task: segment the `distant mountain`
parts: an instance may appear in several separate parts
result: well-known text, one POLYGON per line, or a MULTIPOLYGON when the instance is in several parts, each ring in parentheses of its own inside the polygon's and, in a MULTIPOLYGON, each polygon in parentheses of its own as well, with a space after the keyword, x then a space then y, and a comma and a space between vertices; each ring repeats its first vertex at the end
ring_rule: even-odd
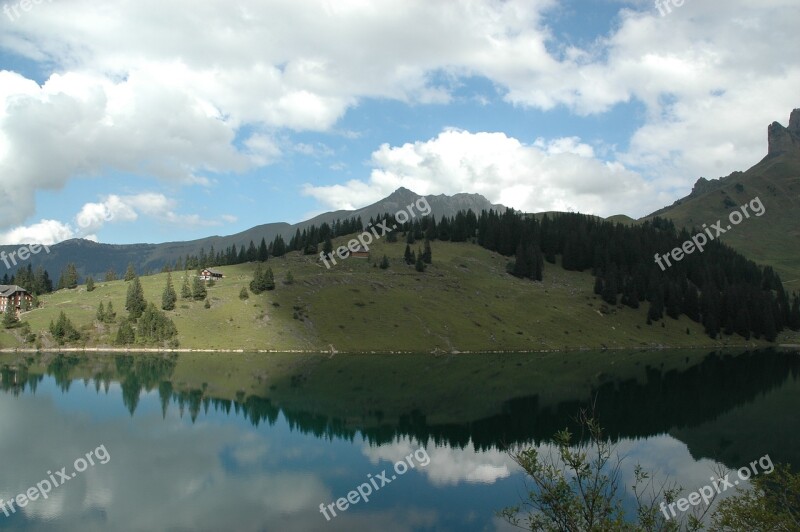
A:
POLYGON ((794 109, 787 128, 776 122, 768 126, 768 155, 757 164, 745 172, 735 172, 726 177, 712 180, 699 178, 689 195, 677 201, 672 205, 648 215, 643 220, 658 216, 672 219, 678 227, 700 227, 704 224, 710 226, 718 220, 724 220, 723 227, 727 227, 730 212, 758 197, 766 208, 763 216, 746 219, 721 236, 721 240, 756 262, 773 266, 790 289, 800 289, 800 109, 794 109))
MULTIPOLYGON (((41 266, 48 270, 54 282, 68 263, 75 263, 82 278, 90 274, 100 279, 110 267, 119 274, 123 273, 129 263, 133 263, 138 272, 159 271, 165 263, 172 263, 188 254, 197 255, 202 248, 207 252, 213 247, 217 252, 233 245, 237 247, 248 246, 251 240, 257 245, 263 237, 269 244, 279 233, 287 241, 297 232, 312 225, 318 225, 360 216, 365 225, 371 217, 377 218, 387 213, 393 214, 424 197, 404 188, 399 188, 389 196, 371 205, 355 210, 342 210, 324 213, 313 218, 296 224, 280 223, 263 224, 233 235, 225 236, 215 236, 189 241, 154 244, 134 244, 126 245, 104 244, 81 239, 68 240, 50 247, 50 254, 41 252, 30 261, 17 264, 24 266, 31 262, 34 267, 41 266)), ((460 210, 471 209, 477 213, 484 209, 506 210, 505 206, 493 204, 479 194, 458 193, 452 196, 442 194, 425 196, 435 217, 453 216, 460 210)), ((0 279, 6 271, 10 276, 18 267, 13 265, 9 271, 0 261, 0 279)), ((9 253, 17 250, 19 246, 4 245, 0 250, 9 253)))
MULTIPOLYGON (((299 224, 300 228, 314 224, 319 225, 324 222, 329 223, 337 218, 341 219, 360 216, 365 223, 372 217, 376 218, 387 213, 393 214, 424 197, 405 188, 401 187, 384 199, 366 207, 351 211, 343 210, 326 213, 299 224)), ((492 209, 502 211, 506 210, 505 206, 493 204, 480 194, 459 193, 452 196, 441 194, 424 196, 431 207, 433 215, 438 219, 443 216, 452 217, 459 211, 473 210, 476 214, 484 210, 492 209)))

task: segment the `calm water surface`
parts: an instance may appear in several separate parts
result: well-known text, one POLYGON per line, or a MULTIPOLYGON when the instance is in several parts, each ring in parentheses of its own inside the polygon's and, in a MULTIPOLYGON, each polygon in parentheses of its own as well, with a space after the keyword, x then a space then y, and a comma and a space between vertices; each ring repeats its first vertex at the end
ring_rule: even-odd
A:
POLYGON ((0 355, 0 497, 7 501, 65 469, 69 480, 6 516, 0 508, 0 529, 77 531, 112 530, 237 530, 322 531, 345 530, 510 530, 494 513, 518 502, 524 486, 521 472, 503 449, 510 445, 527 444, 544 446, 555 431, 570 425, 576 412, 594 401, 600 419, 624 456, 623 485, 629 485, 636 462, 693 490, 705 485, 715 463, 737 468, 768 453, 775 462, 800 463, 798 405, 800 358, 797 353, 768 352, 720 353, 718 352, 603 353, 457 356, 341 356, 243 354, 121 355, 0 355), (328 521, 319 510, 385 471, 390 482, 328 521), (417 450, 414 469, 397 476, 391 467, 417 450), (94 465, 74 462, 91 451, 94 465))

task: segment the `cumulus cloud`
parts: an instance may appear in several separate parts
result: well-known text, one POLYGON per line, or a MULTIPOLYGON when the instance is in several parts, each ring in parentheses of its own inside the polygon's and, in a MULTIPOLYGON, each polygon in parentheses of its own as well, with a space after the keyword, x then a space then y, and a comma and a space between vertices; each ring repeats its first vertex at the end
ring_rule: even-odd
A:
POLYGON ((43 220, 29 226, 19 226, 0 234, 0 244, 6 245, 29 244, 38 244, 51 245, 75 237, 75 230, 69 225, 56 220, 43 220))
POLYGON ((620 205, 638 205, 640 210, 654 207, 664 201, 641 175, 626 169, 623 165, 594 158, 593 148, 576 138, 555 139, 548 142, 541 139, 529 145, 499 132, 471 132, 448 128, 433 139, 393 147, 385 144, 372 154, 373 169, 368 181, 352 180, 343 185, 320 186, 305 185, 304 192, 333 208, 352 208, 376 201, 402 186, 421 194, 452 194, 467 190, 482 194, 491 201, 530 212, 575 210, 602 215, 616 214, 620 205))
MULTIPOLYGON (((536 170, 565 170, 569 175, 536 199, 531 188, 552 175, 545 171, 494 196, 526 205, 614 212, 610 205, 624 198, 613 183, 610 192, 594 191, 574 173, 587 169, 597 173, 595 188, 618 176, 632 176, 624 167, 642 173, 671 199, 700 175, 716 176, 749 166, 765 153, 764 127, 796 107, 800 68, 784 50, 798 49, 800 14, 796 0, 690 2, 662 18, 648 1, 621 9, 610 32, 581 47, 561 39, 548 22, 562 8, 558 0, 463 0, 459 1, 385 0, 380 3, 340 0, 204 3, 176 0, 167 4, 154 0, 98 5, 87 0, 44 3, 14 22, 0 16, 0 46, 55 71, 42 86, 19 74, 0 71, 0 191, 16 208, 0 211, 0 227, 21 223, 34 211, 34 191, 59 189, 72 177, 100 175, 111 169, 191 184, 209 184, 209 174, 241 171, 271 163, 281 154, 273 138, 280 129, 332 131, 345 113, 366 98, 392 99, 410 103, 449 103, 458 80, 471 75, 490 79, 509 103, 544 110, 563 108, 579 115, 602 114, 623 103, 642 103, 641 127, 634 132, 629 146, 608 165, 577 160, 592 158, 586 144, 576 153, 567 139, 535 145, 548 156, 549 165, 533 165, 536 170), (561 195, 575 188, 584 192, 572 202, 561 195)), ((348 193, 359 185, 350 182, 341 189, 348 193)), ((480 192, 480 187, 453 190, 480 192)))
POLYGON ((43 220, 28 226, 19 226, 0 234, 0 244, 38 243, 48 245, 74 238, 81 238, 94 241, 99 241, 95 233, 109 223, 134 222, 142 215, 169 224, 182 227, 213 226, 235 222, 237 218, 228 214, 215 218, 209 218, 196 214, 180 214, 176 212, 178 206, 177 201, 159 193, 142 193, 134 195, 109 195, 99 202, 85 203, 75 217, 74 224, 61 222, 56 220, 43 220))

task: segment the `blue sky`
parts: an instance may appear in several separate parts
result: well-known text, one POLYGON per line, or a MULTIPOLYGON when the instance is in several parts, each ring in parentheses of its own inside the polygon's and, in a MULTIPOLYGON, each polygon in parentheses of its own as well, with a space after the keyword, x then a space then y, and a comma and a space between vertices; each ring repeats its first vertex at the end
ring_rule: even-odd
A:
POLYGON ((662 8, 645 1, 457 0, 430 3, 421 0, 204 1, 94 3, 84 0, 32 3, 28 11, 12 0, 0 16, 0 190, 13 206, 0 213, 0 243, 51 242, 80 237, 111 243, 158 242, 234 233, 264 222, 298 222, 322 211, 365 206, 404 186, 422 194, 481 193, 492 201, 528 211, 571 209, 605 216, 621 213, 640 217, 685 195, 699 176, 713 178, 750 167, 766 154, 766 125, 785 120, 798 105, 800 68, 787 51, 797 49, 800 8, 791 0, 776 0, 765 6, 738 0, 722 4, 698 0, 662 8))

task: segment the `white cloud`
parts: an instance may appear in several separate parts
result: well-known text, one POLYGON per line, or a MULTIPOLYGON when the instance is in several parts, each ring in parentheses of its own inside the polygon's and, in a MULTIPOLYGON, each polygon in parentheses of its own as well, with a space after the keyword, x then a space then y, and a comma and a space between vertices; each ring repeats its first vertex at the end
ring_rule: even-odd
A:
POLYGON ((51 245, 75 237, 75 232, 73 228, 56 220, 41 220, 40 222, 27 226, 20 226, 12 229, 6 232, 0 233, 0 244, 8 244, 12 245, 23 244, 38 244, 51 245))
POLYGON ((424 195, 470 191, 482 194, 491 201, 531 212, 572 209, 606 216, 616 214, 623 205, 629 209, 635 206, 640 211, 657 208, 666 199, 656 195, 654 189, 639 175, 626 169, 620 163, 607 163, 593 157, 594 150, 575 137, 546 141, 539 139, 532 146, 501 133, 471 132, 448 128, 435 138, 424 142, 408 143, 398 147, 384 145, 372 155, 373 170, 368 181, 352 180, 343 185, 315 187, 306 184, 304 192, 333 208, 356 208, 378 200, 402 186, 424 195))
MULTIPOLYGON (((366 98, 388 98, 411 103, 450 102, 453 88, 464 76, 483 76, 493 81, 509 103, 546 110, 562 107, 580 115, 604 113, 621 103, 643 103, 642 125, 616 160, 652 179, 670 201, 700 175, 713 176, 748 167, 765 153, 764 128, 798 105, 796 90, 800 69, 787 50, 798 49, 800 14, 796 0, 733 0, 723 3, 694 0, 662 18, 649 2, 636 2, 640 10, 623 8, 608 34, 580 48, 558 38, 547 16, 560 13, 558 0, 462 0, 458 1, 384 0, 379 5, 361 0, 326 0, 216 3, 139 1, 98 4, 85 0, 44 3, 14 22, 0 16, 0 47, 50 66, 54 72, 42 87, 18 74, 0 71, 0 193, 17 207, 0 211, 0 228, 20 223, 33 212, 35 190, 57 190, 73 177, 101 175, 112 169, 190 184, 209 184, 209 174, 241 171, 273 162, 281 153, 273 139, 280 129, 332 131, 345 113, 366 98), (237 141, 243 130, 249 132, 241 147, 237 141)), ((517 200, 520 205, 542 205, 614 212, 630 203, 619 203, 618 187, 587 193, 587 177, 567 176, 537 195, 549 172, 507 186, 495 199, 517 200), (579 188, 583 194, 574 201, 560 194, 579 188)), ((557 153, 591 159, 592 150, 563 138, 561 144, 536 146, 552 158, 542 169, 572 173, 594 170, 597 190, 609 179, 628 174, 621 166, 583 163, 557 153)), ((461 179, 469 187, 452 191, 480 192, 479 183, 461 179)), ((637 206, 666 203, 640 199, 637 206)), ((350 182, 342 190, 348 193, 359 186, 350 182)))
POLYGON ((169 224, 182 227, 215 226, 225 223, 233 223, 238 219, 234 215, 223 215, 218 218, 207 218, 197 214, 180 214, 176 212, 177 201, 159 193, 142 193, 134 195, 109 195, 100 202, 84 204, 76 216, 74 225, 54 220, 43 220, 28 226, 19 226, 0 234, 0 244, 13 244, 36 243, 51 245, 72 238, 81 238, 98 242, 97 232, 108 223, 134 222, 142 215, 169 224))

